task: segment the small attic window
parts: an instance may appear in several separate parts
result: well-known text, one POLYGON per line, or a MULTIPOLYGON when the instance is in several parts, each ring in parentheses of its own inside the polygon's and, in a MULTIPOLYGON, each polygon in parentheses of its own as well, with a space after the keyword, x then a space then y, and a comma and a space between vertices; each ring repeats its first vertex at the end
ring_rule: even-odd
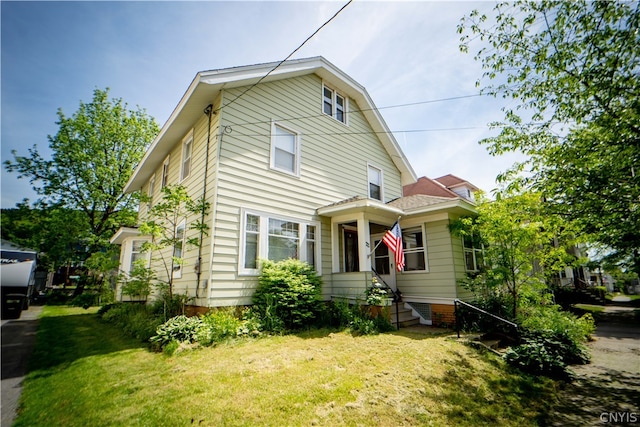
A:
POLYGON ((347 98, 343 96, 334 90, 326 86, 323 86, 323 112, 328 115, 341 122, 347 125, 347 98))

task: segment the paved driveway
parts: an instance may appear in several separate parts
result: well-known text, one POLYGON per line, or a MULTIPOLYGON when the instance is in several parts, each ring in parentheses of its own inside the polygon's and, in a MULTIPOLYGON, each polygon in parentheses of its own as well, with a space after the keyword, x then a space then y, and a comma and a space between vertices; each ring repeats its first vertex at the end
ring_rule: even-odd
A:
POLYGON ((1 327, 1 381, 0 385, 1 397, 1 418, 0 425, 9 427, 15 418, 18 403, 22 387, 22 382, 27 371, 27 366, 35 341, 35 337, 38 325, 38 319, 43 306, 31 306, 28 311, 23 311, 20 319, 10 320, 2 320, 1 327))
POLYGON ((640 425, 640 325, 634 316, 632 307, 623 307, 607 306, 605 319, 598 324, 594 336, 595 340, 589 344, 592 356, 591 364, 572 367, 576 374, 576 381, 565 386, 561 393, 561 400, 555 404, 548 424, 554 426, 640 425))

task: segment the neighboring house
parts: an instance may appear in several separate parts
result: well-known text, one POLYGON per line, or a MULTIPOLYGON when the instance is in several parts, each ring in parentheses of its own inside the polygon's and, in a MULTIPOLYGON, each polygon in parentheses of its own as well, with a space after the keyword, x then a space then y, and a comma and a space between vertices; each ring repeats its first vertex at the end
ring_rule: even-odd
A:
MULTIPOLYGON (((452 237, 447 226, 453 218, 475 211, 471 201, 455 193, 458 183, 442 195, 425 192, 406 193, 406 189, 418 183, 414 171, 364 88, 322 57, 289 61, 231 68, 198 73, 127 183, 125 192, 139 191, 151 196, 151 202, 139 205, 139 220, 144 221, 149 207, 160 200, 162 186, 183 184, 194 199, 204 196, 212 205, 206 218, 210 230, 199 248, 182 247, 184 264, 175 271, 174 291, 194 297, 193 305, 202 308, 250 304, 259 279, 259 259, 297 258, 312 264, 323 279, 322 298, 361 296, 372 280, 374 268, 390 287, 401 290, 404 303, 412 303, 425 324, 438 319, 451 320, 454 299, 466 296, 457 283, 474 264, 464 261, 469 252, 461 239, 452 237), (406 270, 397 273, 385 244, 377 245, 399 216, 406 250, 406 270)), ((139 249, 145 238, 134 228, 121 228, 111 240, 121 246, 121 271, 129 272, 133 260, 143 257, 163 280, 163 273, 153 254, 142 254, 139 249)), ((191 238, 191 218, 181 225, 181 235, 191 238)))

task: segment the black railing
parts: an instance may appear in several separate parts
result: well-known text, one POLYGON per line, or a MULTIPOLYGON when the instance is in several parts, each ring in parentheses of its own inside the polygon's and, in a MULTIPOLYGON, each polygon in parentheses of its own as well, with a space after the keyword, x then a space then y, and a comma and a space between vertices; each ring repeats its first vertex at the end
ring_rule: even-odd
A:
POLYGON ((454 306, 456 321, 456 327, 457 337, 460 338, 460 331, 462 323, 459 317, 459 313, 458 306, 460 305, 464 307, 468 308, 484 316, 491 317, 491 318, 507 325, 514 329, 516 336, 519 336, 519 328, 517 324, 488 312, 484 310, 458 299, 454 299, 454 306))
POLYGON ((398 330, 400 329, 399 314, 399 304, 402 300, 402 294, 396 286, 396 290, 392 289, 384 280, 378 272, 372 267, 372 273, 376 276, 378 281, 382 284, 386 291, 392 295, 393 295, 392 300, 396 306, 396 326, 398 330))

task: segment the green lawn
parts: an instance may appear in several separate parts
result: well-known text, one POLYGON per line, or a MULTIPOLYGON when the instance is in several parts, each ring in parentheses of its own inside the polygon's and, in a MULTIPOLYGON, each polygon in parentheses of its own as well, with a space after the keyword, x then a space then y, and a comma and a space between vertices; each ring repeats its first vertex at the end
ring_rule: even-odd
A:
POLYGON ((113 327, 100 321, 94 311, 63 307, 45 307, 29 374, 25 382, 17 426, 158 426, 347 425, 427 425, 442 426, 479 425, 530 426, 544 424, 546 410, 555 400, 555 384, 545 379, 533 379, 508 372, 501 360, 492 354, 480 354, 449 336, 416 334, 405 331, 374 336, 355 337, 348 333, 324 330, 279 337, 271 337, 182 352, 171 357, 149 351, 145 345, 125 337, 113 327))

